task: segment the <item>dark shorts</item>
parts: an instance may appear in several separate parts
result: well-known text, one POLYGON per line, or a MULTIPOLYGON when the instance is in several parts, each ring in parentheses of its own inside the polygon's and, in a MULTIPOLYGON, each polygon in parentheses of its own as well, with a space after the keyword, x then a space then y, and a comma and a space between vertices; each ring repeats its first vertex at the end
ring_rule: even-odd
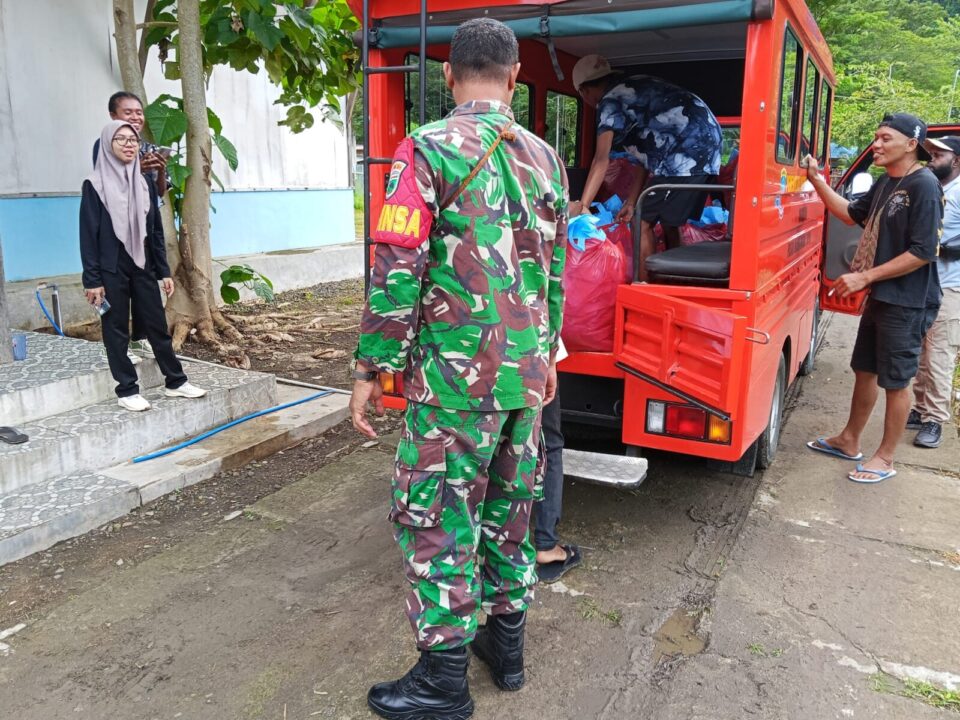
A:
POLYGON ((910 308, 869 299, 860 322, 850 365, 853 370, 878 375, 878 386, 887 390, 905 389, 917 373, 924 335, 930 324, 931 311, 924 308, 910 308))
MULTIPOLYGON (((651 224, 659 222, 666 226, 677 227, 684 225, 689 219, 699 219, 705 206, 707 191, 667 190, 665 191, 652 191, 644 198, 641 219, 651 224)), ((716 178, 706 175, 684 177, 654 177, 651 181, 652 186, 663 184, 705 184, 716 178)))

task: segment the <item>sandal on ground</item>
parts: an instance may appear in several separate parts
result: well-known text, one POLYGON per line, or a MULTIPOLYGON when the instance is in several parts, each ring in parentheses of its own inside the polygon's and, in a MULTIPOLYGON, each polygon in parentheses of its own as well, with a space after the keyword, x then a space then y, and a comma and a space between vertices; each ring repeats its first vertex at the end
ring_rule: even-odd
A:
POLYGON ((581 564, 582 560, 581 551, 577 545, 561 545, 567 556, 563 561, 559 560, 546 563, 537 563, 536 568, 540 583, 549 584, 557 581, 567 572, 581 564))
POLYGON ((859 452, 855 455, 849 455, 828 443, 825 438, 821 437, 807 443, 807 447, 812 450, 818 452, 842 459, 852 461, 863 460, 863 453, 859 452))
POLYGON ((847 474, 850 481, 865 484, 876 484, 891 478, 897 475, 897 471, 893 469, 885 470, 876 470, 864 468, 862 464, 858 464, 856 470, 847 474), (865 478, 855 476, 858 474, 862 474, 870 476, 865 478))
POLYGON ((15 428, 6 426, 0 426, 0 440, 9 444, 18 444, 26 442, 28 440, 28 436, 16 430, 15 428))

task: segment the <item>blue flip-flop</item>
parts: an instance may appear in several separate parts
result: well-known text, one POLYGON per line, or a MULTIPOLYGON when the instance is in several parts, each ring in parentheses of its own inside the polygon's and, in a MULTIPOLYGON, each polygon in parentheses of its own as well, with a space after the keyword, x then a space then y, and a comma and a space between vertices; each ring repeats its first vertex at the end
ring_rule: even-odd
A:
POLYGON ((854 482, 865 484, 875 484, 884 481, 897 475, 897 471, 893 469, 887 470, 877 470, 865 469, 861 463, 858 462, 856 472, 860 473, 864 473, 874 476, 870 478, 861 478, 855 477, 853 472, 848 473, 848 479, 854 482))
POLYGON ((849 455, 827 443, 825 438, 822 437, 806 443, 807 447, 814 451, 822 453, 845 460, 852 461, 858 461, 863 459, 863 453, 861 452, 854 456, 849 455))

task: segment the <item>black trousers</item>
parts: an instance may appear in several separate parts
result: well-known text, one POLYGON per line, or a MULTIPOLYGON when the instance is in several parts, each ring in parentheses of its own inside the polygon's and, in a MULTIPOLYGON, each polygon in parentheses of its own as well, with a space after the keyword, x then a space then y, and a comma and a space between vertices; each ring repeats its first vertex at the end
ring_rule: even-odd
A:
POLYGON ((561 518, 564 475, 562 457, 564 442, 561 427, 561 409, 559 391, 551 403, 543 407, 541 425, 545 446, 546 459, 543 500, 533 504, 533 520, 535 524, 534 538, 535 550, 540 551, 550 550, 559 544, 557 526, 561 518))
POLYGON ((102 281, 110 308, 101 318, 103 339, 111 373, 118 384, 115 390, 119 398, 139 394, 138 378, 135 367, 127 355, 130 337, 129 325, 132 313, 134 327, 139 328, 149 341, 168 388, 178 388, 187 381, 180 362, 176 357, 169 334, 157 281, 151 274, 137 266, 127 252, 121 249, 116 273, 102 272, 102 281))

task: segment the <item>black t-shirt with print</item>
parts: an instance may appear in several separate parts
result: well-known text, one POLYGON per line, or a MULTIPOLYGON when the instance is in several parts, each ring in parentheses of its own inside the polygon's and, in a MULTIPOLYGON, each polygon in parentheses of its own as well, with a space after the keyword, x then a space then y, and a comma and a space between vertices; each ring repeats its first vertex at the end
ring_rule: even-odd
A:
POLYGON ((939 305, 941 296, 936 261, 943 216, 943 194, 941 185, 933 173, 924 168, 902 178, 893 178, 887 175, 882 176, 865 195, 851 202, 848 208, 848 215, 863 227, 872 211, 881 213, 878 223, 878 237, 874 266, 880 266, 907 251, 929 263, 903 276, 874 283, 871 287, 871 297, 875 300, 906 307, 920 308, 939 305))

